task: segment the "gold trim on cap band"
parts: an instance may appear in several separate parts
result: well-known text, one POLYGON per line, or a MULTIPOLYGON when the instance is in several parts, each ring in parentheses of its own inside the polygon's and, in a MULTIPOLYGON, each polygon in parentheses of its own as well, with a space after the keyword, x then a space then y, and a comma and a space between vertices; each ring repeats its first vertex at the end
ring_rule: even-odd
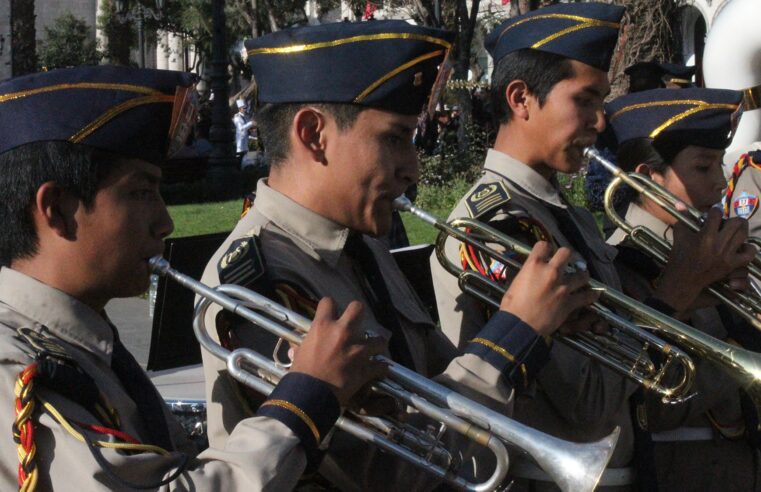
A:
POLYGON ((582 16, 566 14, 549 13, 551 14, 541 14, 526 18, 516 22, 506 27, 500 34, 497 39, 497 44, 507 31, 524 23, 535 20, 554 19, 572 20, 577 21, 581 24, 573 27, 565 29, 543 39, 531 46, 532 48, 536 48, 561 36, 571 32, 589 27, 607 27, 615 29, 620 29, 620 23, 600 20, 582 16))
POLYGON ((126 101, 116 106, 112 107, 72 136, 68 139, 73 143, 79 143, 99 128, 112 119, 125 111, 141 105, 157 103, 174 103, 175 95, 168 95, 160 93, 134 98, 126 101))
POLYGON ((688 84, 692 83, 690 80, 682 78, 674 77, 669 77, 671 78, 666 78, 665 77, 664 82, 668 83, 681 84, 688 84))
POLYGON ((715 105, 702 100, 665 100, 663 101, 654 101, 635 104, 621 108, 610 116, 611 121, 624 113, 634 110, 652 107, 681 105, 688 106, 709 106, 726 107, 726 109, 736 109, 738 106, 733 104, 715 105))
POLYGON ((149 87, 130 84, 106 83, 81 82, 79 83, 69 83, 53 85, 24 91, 4 94, 0 94, 0 103, 43 93, 72 89, 94 89, 117 90, 132 92, 149 95, 154 94, 162 94, 161 92, 149 87))
POLYGON ((742 90, 743 98, 743 108, 745 111, 749 111, 761 108, 761 84, 753 87, 747 88, 742 90))
POLYGON ((407 62, 384 75, 374 82, 364 90, 354 99, 353 103, 359 103, 365 99, 368 95, 388 80, 403 71, 426 60, 445 54, 445 50, 437 50, 432 52, 427 53, 407 62))
POLYGON ((738 105, 728 104, 706 104, 708 105, 698 106, 690 109, 672 117, 651 132, 649 136, 654 139, 663 131, 675 123, 692 115, 699 112, 712 109, 727 109, 736 110, 738 105))
POLYGON ((279 47, 258 48, 247 50, 248 56, 264 54, 280 54, 297 53, 319 49, 333 47, 358 42, 387 40, 390 39, 405 39, 421 41, 425 41, 442 46, 447 49, 451 48, 451 44, 443 39, 432 36, 412 33, 381 33, 370 35, 361 35, 329 41, 279 47))

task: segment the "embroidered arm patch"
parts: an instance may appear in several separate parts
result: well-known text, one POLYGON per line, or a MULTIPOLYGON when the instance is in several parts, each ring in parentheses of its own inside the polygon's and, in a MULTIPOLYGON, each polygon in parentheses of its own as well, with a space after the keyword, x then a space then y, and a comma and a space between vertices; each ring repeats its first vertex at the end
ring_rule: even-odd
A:
POLYGON ((265 266, 260 250, 257 237, 253 236, 248 236, 236 240, 232 242, 227 252, 223 255, 218 264, 218 271, 220 283, 225 284, 234 284, 250 288, 265 277, 265 266))
POLYGON ((506 203, 512 198, 504 183, 500 181, 479 184, 466 198, 465 203, 471 218, 476 218, 506 203))

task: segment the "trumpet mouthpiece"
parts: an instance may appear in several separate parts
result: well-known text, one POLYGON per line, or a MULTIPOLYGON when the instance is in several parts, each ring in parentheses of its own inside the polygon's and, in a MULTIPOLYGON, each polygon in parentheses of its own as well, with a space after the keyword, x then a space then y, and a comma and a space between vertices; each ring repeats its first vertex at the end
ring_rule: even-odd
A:
POLYGON ((393 201, 393 207, 398 210, 403 211, 409 211, 412 204, 410 200, 403 194, 402 194, 393 201))
POLYGON ((152 273, 160 275, 166 275, 166 274, 170 268, 170 263, 165 259, 161 256, 157 255, 149 259, 149 268, 152 273))

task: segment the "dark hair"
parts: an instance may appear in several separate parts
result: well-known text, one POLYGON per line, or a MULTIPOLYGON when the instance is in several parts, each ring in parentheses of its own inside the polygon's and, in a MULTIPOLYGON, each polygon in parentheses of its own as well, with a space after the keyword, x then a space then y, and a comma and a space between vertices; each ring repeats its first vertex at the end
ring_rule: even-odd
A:
POLYGON ((495 119, 500 124, 507 123, 513 115, 505 97, 506 88, 513 80, 521 80, 525 82, 531 94, 537 97, 540 106, 544 104, 547 96, 556 83, 574 76, 574 71, 569 59, 559 55, 531 49, 522 49, 508 54, 499 61, 494 69, 492 77, 491 101, 495 119))
POLYGON ((624 171, 633 172, 638 164, 646 164, 652 169, 661 173, 665 171, 669 164, 659 152, 654 145, 653 140, 647 137, 628 140, 620 145, 617 152, 617 158, 618 164, 624 171))
POLYGON ((63 141, 32 142, 0 154, 0 243, 0 265, 9 266, 13 260, 32 257, 37 253, 38 239, 34 225, 31 209, 37 191, 44 182, 53 181, 79 198, 86 207, 90 207, 93 203, 100 182, 111 167, 103 164, 109 161, 108 155, 88 147, 63 141))
POLYGON ((290 151, 290 144, 288 138, 290 127, 294 117, 299 110, 308 106, 314 107, 330 115, 334 118, 339 129, 344 130, 352 127, 360 113, 367 108, 363 106, 353 104, 325 103, 316 104, 298 103, 288 103, 284 104, 266 104, 259 109, 256 116, 259 134, 264 146, 266 163, 271 166, 275 166, 287 158, 290 151))
MULTIPOLYGON (((636 168, 639 164, 645 164, 655 171, 663 174, 669 166, 672 159, 666 160, 656 147, 655 142, 650 138, 645 137, 630 140, 623 143, 619 146, 617 153, 617 163, 625 172, 634 172, 636 168)), ((630 203, 635 201, 639 201, 641 195, 627 186, 622 186, 618 191, 615 197, 616 204, 621 207, 624 212, 630 203)))

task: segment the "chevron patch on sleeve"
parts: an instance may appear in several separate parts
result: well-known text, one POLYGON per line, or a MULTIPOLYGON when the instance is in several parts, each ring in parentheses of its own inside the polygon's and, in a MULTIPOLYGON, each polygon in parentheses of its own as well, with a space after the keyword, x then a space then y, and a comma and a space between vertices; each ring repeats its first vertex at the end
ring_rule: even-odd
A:
POLYGON ((466 198, 466 206, 471 217, 475 218, 508 202, 512 198, 506 186, 500 181, 488 183, 483 183, 477 186, 466 198))
POLYGON ((256 237, 252 236, 248 236, 236 240, 232 242, 228 250, 222 257, 218 265, 218 271, 221 284, 234 284, 246 287, 250 287, 265 274, 264 262, 258 246, 258 241, 256 237))

